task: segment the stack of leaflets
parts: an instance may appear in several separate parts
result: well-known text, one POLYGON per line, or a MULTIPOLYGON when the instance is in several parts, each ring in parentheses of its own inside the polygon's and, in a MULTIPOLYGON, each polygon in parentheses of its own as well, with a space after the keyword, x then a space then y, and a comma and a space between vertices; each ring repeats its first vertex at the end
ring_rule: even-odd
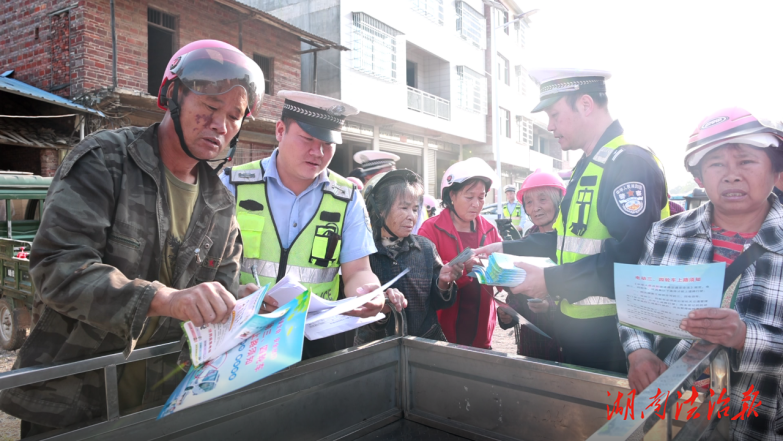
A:
POLYGON ((526 275, 526 271, 515 266, 515 262, 522 262, 543 268, 557 265, 551 259, 543 257, 535 257, 517 256, 500 253, 494 253, 489 256, 486 267, 474 266, 469 276, 476 278, 480 284, 504 287, 514 287, 524 282, 526 275))
POLYGON ((300 361, 305 336, 311 340, 319 339, 357 328, 384 318, 383 312, 369 318, 363 318, 341 315, 370 302, 410 270, 406 269, 395 278, 380 288, 370 293, 337 301, 329 301, 310 294, 308 290, 289 275, 280 280, 272 289, 267 285, 237 302, 228 322, 220 324, 209 324, 199 327, 190 322, 181 324, 189 345, 192 367, 165 404, 158 418, 210 400, 231 392, 260 380, 300 361), (258 313, 267 295, 275 299, 281 306, 273 312, 266 314, 258 313))

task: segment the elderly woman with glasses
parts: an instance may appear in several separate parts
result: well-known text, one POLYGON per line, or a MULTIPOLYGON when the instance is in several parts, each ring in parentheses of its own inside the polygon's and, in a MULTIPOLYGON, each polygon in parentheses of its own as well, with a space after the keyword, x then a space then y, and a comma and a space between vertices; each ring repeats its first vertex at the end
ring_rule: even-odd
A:
MULTIPOLYGON (((407 268, 411 271, 392 286, 406 297, 407 305, 404 310, 409 335, 444 341, 445 337, 438 320, 436 311, 451 306, 458 296, 455 282, 463 273, 463 264, 443 265, 433 243, 428 239, 411 233, 418 219, 424 192, 421 177, 409 170, 395 170, 376 177, 367 184, 364 194, 376 247, 378 252, 370 256, 371 268, 382 283, 386 283, 407 268)), ((356 342, 361 344, 394 334, 394 320, 387 318, 364 327, 358 331, 356 342)))
MULTIPOLYGON (((783 125, 758 118, 744 109, 730 108, 716 112, 700 122, 687 147, 685 165, 709 197, 709 203, 654 224, 645 240, 645 251, 640 261, 642 265, 681 265, 726 262, 728 274, 739 273, 736 297, 727 296, 721 308, 694 309, 680 323, 680 328, 697 338, 721 345, 728 349, 731 362, 730 393, 731 439, 783 440, 783 313, 783 207, 772 191, 783 169, 783 125), (750 392, 760 405, 748 417, 736 418, 743 408, 743 394, 750 392), (744 265, 732 267, 735 261, 744 265)), ((628 378, 632 388, 642 391, 690 348, 692 341, 664 339, 620 325, 620 337, 629 362, 628 378)))

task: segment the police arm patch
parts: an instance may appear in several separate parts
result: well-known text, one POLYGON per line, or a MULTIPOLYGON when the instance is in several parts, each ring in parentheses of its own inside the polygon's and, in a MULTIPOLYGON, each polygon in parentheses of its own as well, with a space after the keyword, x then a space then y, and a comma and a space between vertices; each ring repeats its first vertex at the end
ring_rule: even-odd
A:
POLYGON ((622 213, 632 217, 638 217, 643 213, 646 207, 646 192, 644 184, 640 182, 627 182, 615 188, 613 192, 614 199, 622 213))

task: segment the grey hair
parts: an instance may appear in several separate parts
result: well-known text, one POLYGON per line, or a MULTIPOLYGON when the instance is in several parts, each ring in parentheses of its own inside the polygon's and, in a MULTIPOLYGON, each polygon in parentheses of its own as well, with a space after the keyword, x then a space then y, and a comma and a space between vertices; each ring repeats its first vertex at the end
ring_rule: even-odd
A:
POLYGON ((374 200, 370 212, 370 218, 374 240, 381 241, 381 231, 388 215, 396 202, 402 198, 410 195, 417 202, 420 210, 423 202, 424 188, 420 180, 409 181, 398 179, 396 181, 373 190, 373 196, 374 200))
MULTIPOLYGON (((561 190, 553 187, 543 187, 539 188, 534 188, 525 192, 525 194, 531 193, 535 193, 540 192, 547 196, 552 202, 556 210, 555 218, 557 217, 558 211, 563 198, 561 190)), ((524 210, 525 205, 524 199, 521 202, 524 210)), ((530 217, 526 211, 524 212, 530 217)))

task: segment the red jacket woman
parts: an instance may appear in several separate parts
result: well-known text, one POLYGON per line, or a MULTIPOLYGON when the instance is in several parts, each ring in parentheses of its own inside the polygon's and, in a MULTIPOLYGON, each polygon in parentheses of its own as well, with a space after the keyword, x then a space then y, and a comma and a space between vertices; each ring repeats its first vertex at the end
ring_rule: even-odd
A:
MULTIPOLYGON (((436 216, 427 220, 419 230, 419 234, 431 240, 445 263, 449 262, 467 247, 475 248, 502 241, 495 227, 479 214, 484 203, 484 198, 492 183, 494 172, 482 159, 471 158, 465 161, 455 164, 446 171, 441 187, 444 210, 436 216)), ((450 342, 481 348, 491 348, 491 339, 497 320, 493 287, 478 284, 474 278, 463 276, 457 280, 458 293, 456 301, 452 307, 438 311, 438 318, 446 338, 450 342)))

